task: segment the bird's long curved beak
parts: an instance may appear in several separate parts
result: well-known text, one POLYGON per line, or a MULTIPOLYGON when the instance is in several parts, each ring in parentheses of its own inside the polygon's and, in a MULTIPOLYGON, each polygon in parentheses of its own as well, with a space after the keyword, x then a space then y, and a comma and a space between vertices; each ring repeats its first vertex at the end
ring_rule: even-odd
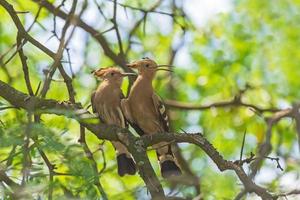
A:
POLYGON ((173 65, 163 64, 159 65, 157 65, 158 69, 160 67, 175 67, 173 65))
POLYGON ((159 68, 155 70, 158 71, 163 71, 174 72, 172 70, 163 68, 159 68))
POLYGON ((157 67, 156 71, 162 70, 160 71, 166 71, 173 72, 173 71, 167 68, 173 67, 175 66, 164 64, 160 64, 162 65, 157 65, 157 67))
POLYGON ((122 76, 137 76, 137 74, 133 73, 121 73, 122 76))

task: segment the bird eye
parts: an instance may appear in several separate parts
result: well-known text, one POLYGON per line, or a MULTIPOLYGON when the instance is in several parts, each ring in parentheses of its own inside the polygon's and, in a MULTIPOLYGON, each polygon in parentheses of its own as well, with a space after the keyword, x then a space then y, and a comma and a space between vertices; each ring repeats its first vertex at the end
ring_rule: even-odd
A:
POLYGON ((147 64, 144 66, 148 68, 149 66, 149 64, 147 64))
POLYGON ((111 76, 114 76, 114 73, 111 73, 111 76))

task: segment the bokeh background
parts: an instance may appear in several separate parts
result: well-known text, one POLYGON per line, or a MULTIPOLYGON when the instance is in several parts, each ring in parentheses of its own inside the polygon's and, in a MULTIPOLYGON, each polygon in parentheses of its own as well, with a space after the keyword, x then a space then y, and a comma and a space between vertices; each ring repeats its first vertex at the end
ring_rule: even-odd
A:
MULTIPOLYGON (((197 109, 198 105, 207 105, 218 102, 229 101, 240 94, 243 102, 263 108, 287 109, 299 101, 300 75, 300 38, 300 0, 275 0, 271 1, 251 0, 188 0, 156 1, 118 0, 116 19, 126 59, 129 62, 147 56, 162 64, 173 64, 174 73, 160 72, 154 82, 154 86, 157 92, 167 103, 171 100, 197 105, 194 109, 180 109, 169 106, 169 111, 173 132, 202 132, 206 137, 227 160, 239 159, 244 132, 246 131, 244 157, 250 156, 250 152, 257 154, 261 145, 266 141, 267 124, 266 119, 273 116, 274 112, 258 112, 247 106, 239 106, 211 107, 207 109, 197 109), (144 12, 155 6, 153 12, 144 12)), ((99 193, 93 184, 90 164, 78 142, 79 134, 79 124, 73 120, 58 116, 44 114, 41 118, 42 123, 32 125, 30 131, 32 135, 39 135, 39 145, 46 153, 59 172, 75 174, 72 176, 55 176, 53 184, 53 199, 73 198, 86 199, 100 199, 99 193)), ((269 139, 272 147, 267 155, 278 158, 284 171, 278 170, 276 162, 266 159, 261 168, 253 179, 256 183, 265 187, 274 194, 285 193, 300 188, 299 171, 299 147, 295 119, 284 118, 273 125, 269 139)), ((99 83, 89 72, 100 67, 116 65, 114 61, 104 54, 102 47, 91 35, 81 28, 77 27, 63 53, 62 64, 67 73, 71 76, 76 93, 76 102, 80 102, 86 109, 90 103, 90 95, 99 83)), ((87 132, 87 141, 99 168, 105 170, 98 176, 109 199, 150 199, 142 180, 138 175, 122 177, 117 176, 114 150, 110 142, 100 141, 93 135, 87 132)), ((10 104, 0 97, 0 166, 6 170, 13 180, 19 183, 22 179, 24 133, 28 125, 26 111, 6 107, 10 104)), ((229 171, 220 172, 216 166, 200 148, 190 144, 179 144, 181 151, 192 170, 200 179, 201 192, 205 199, 233 199, 244 188, 234 173, 229 171)), ((20 91, 27 92, 20 59, 15 53, 17 30, 11 18, 4 8, 0 6, 0 80, 4 81, 20 91)), ((107 0, 78 0, 76 15, 80 12, 86 2, 86 7, 81 16, 82 20, 102 34, 108 42, 110 48, 117 54, 120 50, 117 37, 112 23, 114 2, 107 0)), ((42 8, 35 23, 28 33, 54 52, 58 49, 60 37, 65 21, 42 8)), ((48 170, 37 150, 33 147, 29 152, 31 159, 30 176, 26 189, 38 199, 47 199, 48 185, 48 170)), ((28 63, 31 82, 34 90, 43 82, 53 62, 51 58, 28 42, 23 47, 28 63)), ((30 0, 10 0, 16 11, 24 11, 18 14, 26 30, 30 27, 39 11, 39 4, 30 0)), ((174 188, 160 177, 155 151, 149 150, 149 154, 152 164, 167 192, 182 197, 196 197, 195 187, 181 185, 174 188)), ((46 98, 62 101, 68 100, 68 92, 58 70, 54 75, 46 98)), ((70 12, 72 0, 49 1, 65 12, 70 12)), ((0 184, 0 195, 3 200, 7 198, 6 186, 0 184)), ((260 199, 253 194, 247 194, 244 199, 260 199)), ((123 90, 127 94, 128 81, 124 79, 123 90)), ((71 35, 72 27, 67 30, 66 38, 71 35)), ((245 170, 250 174, 250 165, 245 165, 245 170)), ((296 199, 300 196, 289 196, 289 199, 296 199)))

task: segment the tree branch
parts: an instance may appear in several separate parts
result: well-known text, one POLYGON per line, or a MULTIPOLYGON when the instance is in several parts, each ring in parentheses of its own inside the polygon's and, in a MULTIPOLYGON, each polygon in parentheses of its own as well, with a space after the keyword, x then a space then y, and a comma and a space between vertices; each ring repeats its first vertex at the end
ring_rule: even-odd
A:
POLYGON ((97 163, 94 158, 93 155, 93 154, 89 148, 86 142, 85 135, 85 129, 81 124, 80 127, 80 136, 79 140, 78 140, 82 147, 84 151, 86 156, 89 160, 91 165, 92 165, 94 176, 94 184, 97 188, 101 195, 104 200, 106 200, 108 199, 107 196, 106 192, 105 192, 101 183, 99 180, 99 174, 98 170, 97 163))
POLYGON ((259 147, 257 158, 251 165, 251 172, 250 177, 253 178, 257 173, 260 168, 263 161, 271 151, 272 149, 271 141, 272 133, 272 129, 275 124, 283 118, 286 117, 292 117, 293 109, 288 108, 288 109, 281 110, 275 113, 271 118, 267 119, 267 129, 266 133, 265 140, 259 147))
MULTIPOLYGON (((99 43, 103 50, 104 54, 108 57, 115 63, 121 67, 125 72, 133 72, 131 69, 126 66, 127 61, 126 60, 125 56, 122 54, 117 54, 110 48, 110 44, 107 41, 103 34, 99 32, 89 25, 87 24, 83 21, 78 16, 74 15, 72 20, 71 21, 72 24, 76 24, 76 25, 84 30, 88 33, 99 43)), ((37 3, 41 6, 47 9, 50 13, 63 19, 66 20, 68 19, 68 15, 63 11, 61 9, 57 8, 48 1, 46 0, 31 0, 37 3)), ((133 82, 135 80, 134 77, 129 77, 130 86, 133 82)))
POLYGON ((11 179, 8 177, 4 170, 0 169, 0 181, 3 182, 9 186, 17 188, 21 187, 20 186, 20 185, 16 183, 11 179))
POLYGON ((19 49, 18 53, 19 51, 19 56, 22 64, 24 76, 25 82, 27 87, 28 93, 32 96, 34 95, 30 80, 29 72, 27 62, 27 58, 24 54, 22 46, 23 45, 22 42, 24 43, 27 41, 22 41, 21 34, 18 33, 17 38, 17 48, 19 49))
POLYGON ((66 35, 68 29, 71 24, 72 16, 74 15, 76 8, 77 4, 77 0, 74 0, 72 4, 71 10, 65 23, 62 30, 59 46, 57 51, 54 57, 54 61, 49 71, 46 75, 46 79, 42 88, 41 92, 41 96, 45 98, 46 94, 50 87, 52 77, 55 73, 57 66, 59 70, 66 83, 69 94, 69 98, 70 102, 75 103, 75 92, 72 85, 72 80, 67 74, 64 70, 61 61, 63 54, 65 48, 72 36, 76 27, 76 23, 69 37, 67 40, 65 39, 66 35))
POLYGON ((280 111, 280 109, 274 108, 262 108, 252 104, 245 103, 235 98, 231 99, 233 100, 226 101, 222 101, 213 103, 207 105, 203 105, 191 103, 181 102, 174 100, 164 100, 164 103, 170 108, 176 109, 191 110, 204 110, 208 109, 213 108, 236 107, 247 107, 251 108, 259 113, 268 112, 275 112, 280 111))
MULTIPOLYGON (((6 10, 9 14, 13 20, 18 30, 19 37, 21 37, 25 39, 31 43, 39 49, 45 53, 49 56, 56 61, 57 59, 57 55, 49 49, 36 40, 28 34, 28 33, 23 26, 20 20, 16 14, 14 9, 12 5, 3 0, 0 0, 0 5, 2 5, 6 10)), ((72 97, 73 97, 75 93, 73 87, 71 83, 70 77, 68 77, 63 68, 60 62, 59 61, 58 66, 60 71, 63 77, 67 87, 71 102, 72 101, 73 101, 72 97)), ((47 86, 45 90, 43 87, 43 94, 45 94, 48 89, 47 86)))
MULTIPOLYGON (((98 41, 102 48, 106 56, 108 56, 110 58, 119 65, 124 67, 126 63, 124 59, 123 61, 117 54, 112 51, 105 37, 92 27, 87 24, 84 22, 79 18, 75 16, 73 20, 71 20, 71 23, 75 23, 80 27, 90 34, 91 34, 92 37, 98 41)), ((51 13, 65 20, 67 20, 68 16, 66 13, 61 10, 54 7, 49 1, 45 0, 32 0, 48 10, 51 13)))
POLYGON ((136 162, 139 169, 139 173, 141 177, 144 181, 151 194, 152 198, 157 199, 164 198, 164 193, 161 185, 153 169, 147 156, 144 148, 140 146, 138 141, 139 139, 132 134, 126 129, 122 129, 118 127, 114 126, 108 126, 103 124, 96 123, 91 123, 90 121, 93 117, 95 120, 95 116, 90 114, 89 112, 83 109, 77 104, 71 104, 62 102, 58 102, 54 100, 49 100, 27 95, 15 89, 4 82, 0 81, 0 96, 2 97, 17 107, 22 108, 30 112, 41 114, 53 114, 60 115, 75 119, 94 134, 100 139, 104 139, 112 141, 119 141, 125 139, 121 134, 126 134, 128 139, 128 143, 126 143, 128 149, 133 156, 136 162))
POLYGON ((112 141, 121 141, 126 144, 127 148, 136 160, 140 175, 143 179, 153 198, 162 198, 164 195, 162 188, 152 168, 149 160, 146 154, 146 148, 152 145, 163 141, 168 142, 174 141, 181 144, 182 142, 194 144, 200 147, 215 163, 221 171, 228 170, 234 170, 248 192, 254 192, 263 199, 273 199, 272 195, 263 188, 255 184, 246 174, 242 167, 231 161, 224 160, 217 150, 200 134, 186 134, 164 133, 160 133, 149 136, 137 137, 132 134, 126 129, 122 129, 115 126, 109 126, 102 124, 96 124, 88 123, 83 115, 89 115, 88 111, 81 109, 78 105, 61 103, 54 100, 41 99, 36 97, 29 96, 13 88, 0 80, 0 96, 8 101, 15 106, 34 112, 45 113, 60 115, 75 119, 94 134, 100 139, 104 139, 112 141))

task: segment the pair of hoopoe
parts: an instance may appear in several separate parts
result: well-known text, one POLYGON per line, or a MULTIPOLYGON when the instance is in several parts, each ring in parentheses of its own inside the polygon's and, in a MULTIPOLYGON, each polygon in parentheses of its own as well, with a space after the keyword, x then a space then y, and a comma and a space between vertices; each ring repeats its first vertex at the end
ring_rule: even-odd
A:
MULTIPOLYGON (((128 123, 134 128, 139 135, 149 135, 157 133, 169 132, 169 122, 166 110, 161 100, 152 87, 152 82, 158 70, 170 70, 163 68, 166 65, 158 65, 152 60, 148 58, 144 58, 139 60, 127 65, 127 66, 138 70, 138 76, 132 87, 128 98, 125 98, 122 92, 121 87, 123 77, 137 74, 131 73, 123 73, 117 68, 113 67, 105 68, 100 68, 92 73, 103 80, 96 90, 92 95, 91 99, 93 111, 98 114, 101 121, 106 124, 119 126, 125 128, 128 123)), ((180 175, 181 171, 175 161, 170 144, 162 142, 154 146, 160 165, 162 176, 166 178, 173 175, 180 175)), ((135 163, 131 155, 122 143, 113 141, 112 143, 116 151, 117 157, 118 174, 121 176, 128 174, 133 175, 136 171, 135 163)))

